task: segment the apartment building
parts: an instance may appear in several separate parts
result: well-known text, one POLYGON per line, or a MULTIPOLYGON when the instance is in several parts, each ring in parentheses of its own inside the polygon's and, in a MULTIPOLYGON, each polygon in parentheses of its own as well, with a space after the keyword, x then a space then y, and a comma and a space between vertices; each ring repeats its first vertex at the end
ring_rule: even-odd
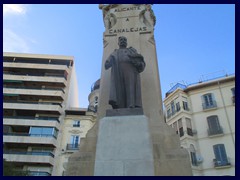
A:
POLYGON ((92 128, 96 121, 96 113, 91 111, 87 111, 87 108, 71 108, 66 110, 66 115, 64 120, 64 124, 63 135, 61 141, 61 151, 62 151, 59 157, 59 166, 57 170, 57 175, 59 176, 63 176, 67 166, 68 160, 68 159, 71 155, 79 150, 81 138, 85 138, 88 131, 88 130, 92 128))
POLYGON ((68 101, 71 96, 77 96, 76 91, 71 92, 71 88, 76 89, 73 79, 74 73, 72 73, 74 60, 73 56, 64 56, 33 54, 9 53, 3 53, 3 158, 13 163, 20 170, 25 170, 29 171, 30 175, 37 176, 44 176, 57 175, 57 171, 59 164, 59 157, 62 151, 61 147, 61 143, 65 112, 68 107, 78 104, 76 97, 74 101, 68 101))
POLYGON ((164 104, 166 111, 166 123, 172 127, 180 137, 181 145, 182 147, 187 149, 191 160, 193 175, 198 176, 235 176, 235 75, 227 75, 225 76, 189 85, 185 85, 178 83, 171 89, 167 92, 164 100, 164 104))

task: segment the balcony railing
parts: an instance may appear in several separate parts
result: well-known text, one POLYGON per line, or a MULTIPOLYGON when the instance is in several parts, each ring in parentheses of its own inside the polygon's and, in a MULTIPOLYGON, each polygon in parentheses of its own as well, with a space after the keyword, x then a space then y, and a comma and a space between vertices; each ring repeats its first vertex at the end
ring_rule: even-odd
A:
POLYGON ((58 118, 59 117, 41 117, 27 116, 5 116, 2 118, 11 119, 16 119, 31 120, 42 120, 55 121, 60 122, 58 118))
POLYGON ((43 87, 39 88, 25 87, 19 87, 7 85, 8 86, 4 86, 4 88, 9 89, 23 89, 38 90, 43 90, 58 91, 62 91, 64 93, 66 92, 61 88, 41 88, 43 87))
POLYGON ((50 156, 54 158, 54 154, 51 152, 40 152, 36 151, 30 152, 26 151, 28 152, 11 151, 3 151, 3 154, 13 154, 17 155, 15 154, 20 155, 33 155, 46 156, 50 156))
POLYGON ((223 134, 223 129, 220 125, 220 128, 219 126, 217 130, 217 128, 213 129, 208 129, 208 136, 218 135, 223 134))
POLYGON ((231 164, 228 158, 227 161, 217 160, 218 159, 213 159, 214 166, 215 168, 222 167, 231 166, 231 164))
POLYGON ((28 76, 35 76, 50 77, 60 77, 65 79, 66 81, 67 79, 67 77, 63 74, 56 74, 42 73, 37 74, 37 73, 22 72, 10 72, 4 71, 3 74, 11 75, 15 75, 28 76))
POLYGON ((184 133, 183 128, 179 128, 179 135, 180 137, 184 136, 184 133))
POLYGON ((193 136, 193 133, 191 128, 187 128, 187 133, 189 136, 193 136))
POLYGON ((80 127, 80 124, 73 124, 73 127, 80 127))
POLYGON ((3 133, 3 135, 8 136, 24 136, 39 137, 54 137, 56 140, 56 136, 51 134, 36 134, 22 133, 16 133, 12 132, 14 133, 3 133))
POLYGON ((29 171, 28 174, 28 176, 51 176, 51 174, 47 172, 35 171, 29 171))
POLYGON ((78 150, 79 148, 79 144, 67 144, 66 150, 78 150))
POLYGON ((177 109, 173 112, 168 112, 167 115, 167 119, 168 119, 175 115, 176 114, 177 114, 183 111, 184 110, 185 111, 189 111, 191 110, 187 107, 183 108, 179 107, 181 108, 177 109))
POLYGON ((204 103, 202 104, 203 108, 203 110, 205 110, 215 108, 217 107, 217 105, 216 101, 212 101, 211 103, 204 103))
POLYGON ((186 111, 190 111, 190 108, 188 106, 186 107, 182 108, 186 111))
POLYGON ((58 106, 62 107, 62 104, 61 103, 47 102, 36 102, 22 101, 18 101, 8 100, 5 102, 3 103, 11 103, 26 104, 37 104, 52 105, 60 105, 58 106))

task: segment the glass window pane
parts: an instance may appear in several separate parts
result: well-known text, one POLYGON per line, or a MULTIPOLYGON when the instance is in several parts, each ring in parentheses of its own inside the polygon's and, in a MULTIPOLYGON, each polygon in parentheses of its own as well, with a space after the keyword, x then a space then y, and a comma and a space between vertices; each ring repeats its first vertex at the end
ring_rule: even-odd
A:
POLYGON ((42 128, 42 134, 45 135, 52 135, 53 133, 53 128, 42 128))
POLYGON ((42 128, 40 127, 31 127, 30 130, 30 134, 41 134, 42 130, 42 128))
POLYGON ((216 162, 217 160, 218 164, 219 165, 226 165, 228 162, 226 153, 224 144, 218 144, 216 145, 213 146, 216 162))

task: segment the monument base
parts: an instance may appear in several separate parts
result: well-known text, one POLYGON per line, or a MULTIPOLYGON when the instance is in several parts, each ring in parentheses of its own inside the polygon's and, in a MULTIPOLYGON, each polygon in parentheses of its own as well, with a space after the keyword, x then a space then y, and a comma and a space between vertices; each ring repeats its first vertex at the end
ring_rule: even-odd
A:
POLYGON ((96 149, 95 165, 94 172, 94 176, 154 176, 154 169, 153 152, 152 145, 148 123, 148 118, 143 115, 119 116, 105 117, 99 120, 99 131, 96 149))
POLYGON ((80 146, 80 150, 72 154, 69 159, 67 164, 65 176, 78 176, 117 175, 122 176, 126 175, 133 176, 141 175, 142 176, 146 175, 163 176, 192 176, 192 172, 189 155, 186 149, 181 148, 179 137, 174 130, 162 121, 160 125, 152 126, 149 135, 146 121, 150 122, 151 120, 142 115, 138 115, 136 116, 125 116, 117 117, 119 116, 105 117, 96 122, 92 129, 88 131, 86 138, 81 138, 80 146), (150 152, 150 149, 153 154, 153 158, 150 152), (149 146, 149 138, 151 140, 149 146), (154 163, 152 164, 152 157, 154 163))

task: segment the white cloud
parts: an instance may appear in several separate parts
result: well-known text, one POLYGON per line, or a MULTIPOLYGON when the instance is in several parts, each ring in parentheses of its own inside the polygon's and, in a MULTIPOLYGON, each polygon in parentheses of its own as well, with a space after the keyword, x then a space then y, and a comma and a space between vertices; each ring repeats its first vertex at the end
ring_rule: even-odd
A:
POLYGON ((28 45, 29 43, 23 38, 22 37, 11 30, 9 29, 3 29, 3 51, 6 52, 19 52, 26 53, 30 51, 29 45, 28 45))
POLYGON ((21 22, 21 17, 19 20, 19 15, 25 15, 27 11, 28 8, 26 4, 3 4, 3 17, 7 17, 11 15, 13 18, 6 20, 3 21, 3 51, 6 52, 21 52, 26 53, 30 51, 30 47, 32 43, 36 43, 28 37, 22 33, 20 33, 25 26, 23 23, 18 23, 16 22, 21 22), (21 25, 21 27, 18 26, 21 25))
POLYGON ((25 14, 26 12, 26 5, 22 4, 3 4, 3 16, 4 16, 8 14, 25 14))

